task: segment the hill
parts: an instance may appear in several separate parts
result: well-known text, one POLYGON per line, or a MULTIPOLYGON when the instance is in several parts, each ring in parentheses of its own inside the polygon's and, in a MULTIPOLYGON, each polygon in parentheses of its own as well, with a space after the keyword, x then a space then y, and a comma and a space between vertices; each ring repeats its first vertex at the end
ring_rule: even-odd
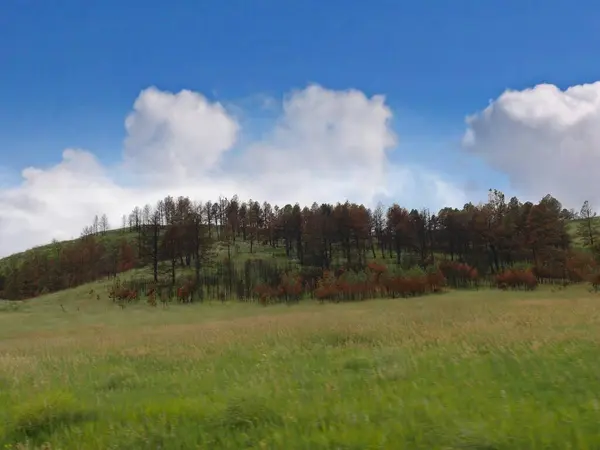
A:
POLYGON ((445 208, 434 214, 426 210, 408 210, 395 204, 386 209, 380 206, 373 210, 351 203, 314 205, 310 208, 288 205, 281 208, 252 201, 240 202, 236 197, 203 204, 193 203, 186 197, 162 199, 155 207, 135 208, 129 218, 129 227, 100 233, 97 226, 86 228, 84 237, 73 241, 50 244, 0 260, 0 290, 5 298, 27 298, 72 287, 103 278, 111 278, 135 268, 149 268, 147 279, 121 292, 132 297, 140 286, 143 292, 157 290, 172 298, 181 287, 197 293, 196 298, 214 295, 230 298, 288 297, 298 290, 324 295, 324 284, 333 283, 328 273, 333 272, 337 278, 346 273, 340 283, 352 284, 356 289, 376 272, 388 271, 396 275, 415 279, 440 270, 456 284, 468 284, 472 273, 483 279, 513 267, 531 268, 538 278, 579 280, 589 278, 595 270, 592 255, 578 251, 582 243, 576 236, 577 222, 573 222, 557 200, 547 195, 537 204, 521 203, 515 198, 506 203, 501 193, 492 191, 488 203, 476 206, 467 203, 462 210, 445 208), (457 273, 463 271, 462 277, 468 281, 457 281, 457 273), (448 268, 453 264, 463 264, 462 268, 448 268))
MULTIPOLYGON (((234 247, 233 258, 238 261, 243 261, 249 258, 265 258, 270 259, 274 258, 284 262, 288 259, 285 254, 285 250, 280 248, 275 248, 265 245, 261 242, 257 242, 252 252, 250 252, 249 244, 243 241, 237 243, 234 247)), ((42 245, 22 252, 16 253, 0 259, 0 270, 13 264, 18 265, 35 253, 40 252, 50 255, 59 252, 64 246, 78 242, 81 238, 64 241, 57 241, 50 244, 42 245)), ((104 233, 99 233, 97 236, 98 241, 104 245, 116 247, 122 239, 126 239, 132 246, 136 244, 137 234, 127 228, 121 229, 108 230, 104 233)), ((572 219, 567 221, 566 225, 566 229, 572 240, 573 248, 582 249, 583 247, 581 238, 577 236, 577 228, 583 219, 572 219)), ((225 246, 221 246, 218 253, 222 256, 225 256, 227 250, 225 246)), ((600 227, 600 216, 593 220, 600 227)), ((371 259, 379 261, 386 258, 377 257, 371 259)))
MULTIPOLYGON (((584 248, 584 244, 582 238, 578 234, 578 228, 580 224, 586 222, 586 219, 574 219, 567 222, 567 230, 572 239, 573 246, 576 248, 584 248)), ((595 229, 600 228, 600 217, 593 217, 590 221, 595 229)))

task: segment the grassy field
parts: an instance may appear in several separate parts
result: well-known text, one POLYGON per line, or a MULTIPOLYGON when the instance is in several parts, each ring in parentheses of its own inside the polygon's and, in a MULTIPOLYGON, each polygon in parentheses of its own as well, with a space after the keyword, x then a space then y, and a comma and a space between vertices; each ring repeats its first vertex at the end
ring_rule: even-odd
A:
POLYGON ((0 303, 0 449, 35 448, 58 449, 423 449, 600 449, 600 395, 597 388, 600 366, 600 297, 578 287, 556 292, 510 293, 490 291, 454 292, 411 300, 382 300, 348 304, 320 305, 308 302, 293 306, 260 307, 255 305, 211 303, 153 308, 140 305, 122 309, 87 295, 90 285, 23 303, 0 303))

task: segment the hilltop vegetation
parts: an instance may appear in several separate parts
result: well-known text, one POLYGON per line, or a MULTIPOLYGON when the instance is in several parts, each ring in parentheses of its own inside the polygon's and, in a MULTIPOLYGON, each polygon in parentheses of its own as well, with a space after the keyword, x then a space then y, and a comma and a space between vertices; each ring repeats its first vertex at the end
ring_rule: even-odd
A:
POLYGON ((224 299, 234 298, 266 301, 297 300, 307 296, 333 300, 386 296, 410 296, 437 291, 442 284, 463 287, 484 284, 511 287, 533 288, 540 281, 572 282, 600 280, 596 260, 600 242, 595 214, 586 202, 577 219, 550 195, 538 203, 522 202, 515 198, 506 201, 502 192, 490 191, 488 203, 479 205, 467 204, 461 209, 444 208, 435 215, 427 210, 408 210, 396 204, 386 208, 381 205, 372 210, 360 205, 348 203, 313 205, 309 207, 286 205, 282 208, 254 201, 242 202, 236 197, 215 202, 195 203, 186 197, 162 199, 154 206, 136 207, 118 230, 110 230, 105 215, 84 229, 80 239, 41 247, 0 260, 0 296, 9 299, 24 299, 77 286, 100 279, 114 279, 120 274, 136 269, 147 268, 146 275, 124 285, 121 279, 115 281, 113 293, 116 300, 135 300, 147 295, 154 302, 172 300, 193 301, 209 297, 224 299))

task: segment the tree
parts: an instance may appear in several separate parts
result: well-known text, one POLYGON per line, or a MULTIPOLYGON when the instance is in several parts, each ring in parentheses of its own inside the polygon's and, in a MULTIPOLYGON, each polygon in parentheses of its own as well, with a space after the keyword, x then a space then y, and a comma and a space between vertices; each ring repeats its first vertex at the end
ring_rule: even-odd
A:
POLYGON ((80 236, 83 238, 94 235, 93 226, 85 226, 82 231, 80 236))
POLYGON ((375 236, 380 248, 382 258, 386 257, 384 245, 384 208, 383 203, 379 202, 374 210, 372 215, 373 221, 373 225, 375 236))
MULTIPOLYGON (((589 260, 594 260, 590 252, 573 252, 567 226, 574 215, 549 195, 536 204, 529 202, 521 203, 515 196, 507 202, 501 191, 490 190, 488 202, 477 205, 468 202, 461 209, 443 208, 435 215, 424 209, 407 209, 397 204, 386 209, 380 204, 373 210, 351 202, 304 205, 290 203, 282 207, 254 201, 242 202, 235 196, 229 200, 220 196, 217 202, 193 202, 187 197, 180 196, 175 200, 169 196, 158 202, 156 208, 136 206, 125 220, 138 239, 125 232, 120 242, 96 237, 94 233, 108 229, 106 214, 82 230, 82 238, 66 243, 55 243, 53 247, 25 252, 16 264, 0 263, 3 296, 12 299, 26 298, 75 286, 136 267, 147 265, 152 269, 153 279, 160 282, 159 269, 164 261, 172 285, 176 283, 178 269, 192 270, 196 277, 183 285, 191 292, 212 295, 227 293, 243 298, 251 297, 254 288, 263 283, 262 292, 266 295, 283 292, 291 286, 315 290, 318 280, 367 271, 361 275, 370 280, 374 272, 383 273, 376 257, 389 257, 384 265, 405 269, 416 267, 429 271, 439 266, 473 269, 481 276, 495 276, 519 263, 533 264, 533 272, 538 277, 565 279, 575 266, 589 271, 592 266, 575 262, 584 253, 589 260), (253 257, 244 264, 243 271, 233 259, 231 250, 236 238, 247 240, 253 257), (254 252, 259 245, 290 260, 284 263, 278 258, 261 258, 262 251, 254 252), (213 239, 219 240, 228 257, 217 261, 213 239), (299 281, 289 271, 298 271, 303 280, 299 281), (290 285, 282 288, 282 279, 290 285)), ((587 201, 583 206, 577 226, 577 232, 585 246, 595 250, 600 249, 600 223, 587 201)), ((345 295, 354 295, 347 278, 339 284, 345 295)), ((363 281, 361 289, 368 289, 369 281, 363 281)))
POLYGON ((159 252, 161 231, 160 214, 160 209, 157 207, 154 211, 147 204, 144 209, 146 220, 142 227, 142 231, 138 237, 139 240, 140 256, 144 262, 147 262, 151 264, 154 282, 158 282, 158 267, 160 260, 160 256, 159 252))
POLYGON ((170 274, 172 286, 175 286, 176 280, 176 269, 177 261, 181 256, 180 246, 181 244, 181 226, 175 223, 171 223, 167 225, 165 233, 161 242, 161 253, 170 263, 170 274))
POLYGON ((185 234, 188 247, 193 256, 194 262, 195 281, 196 289, 200 294, 202 293, 201 278, 201 269, 210 263, 214 257, 213 246, 213 240, 208 237, 208 227, 202 223, 202 212, 203 208, 202 204, 197 204, 191 206, 189 215, 186 222, 186 230, 185 234))
POLYGON ((600 242, 599 233, 600 233, 597 214, 592 208, 587 200, 583 204, 581 208, 577 225, 577 235, 581 240, 584 247, 594 249, 600 242))
POLYGON ((98 215, 95 215, 94 218, 92 226, 92 233, 96 235, 99 231, 99 219, 98 215))
POLYGON ((0 272, 0 300, 3 296, 4 287, 6 282, 6 277, 4 273, 0 272))
POLYGON ((109 228, 109 223, 107 215, 104 212, 101 217, 99 223, 99 229, 100 231, 103 235, 106 234, 106 233, 110 227, 109 228))
POLYGON ((126 239, 122 238, 119 244, 118 253, 118 257, 117 272, 124 272, 130 270, 134 268, 136 263, 136 259, 133 247, 129 243, 126 239))

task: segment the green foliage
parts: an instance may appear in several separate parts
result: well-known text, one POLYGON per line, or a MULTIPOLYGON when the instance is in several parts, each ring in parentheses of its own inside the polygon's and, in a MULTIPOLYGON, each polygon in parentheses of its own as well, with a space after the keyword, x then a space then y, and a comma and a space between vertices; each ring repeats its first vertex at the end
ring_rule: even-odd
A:
POLYGON ((52 434, 58 429, 62 430, 85 421, 93 420, 96 416, 93 411, 83 409, 69 392, 54 391, 45 393, 41 396, 18 404, 8 422, 7 433, 11 439, 30 438, 37 441, 52 434))

